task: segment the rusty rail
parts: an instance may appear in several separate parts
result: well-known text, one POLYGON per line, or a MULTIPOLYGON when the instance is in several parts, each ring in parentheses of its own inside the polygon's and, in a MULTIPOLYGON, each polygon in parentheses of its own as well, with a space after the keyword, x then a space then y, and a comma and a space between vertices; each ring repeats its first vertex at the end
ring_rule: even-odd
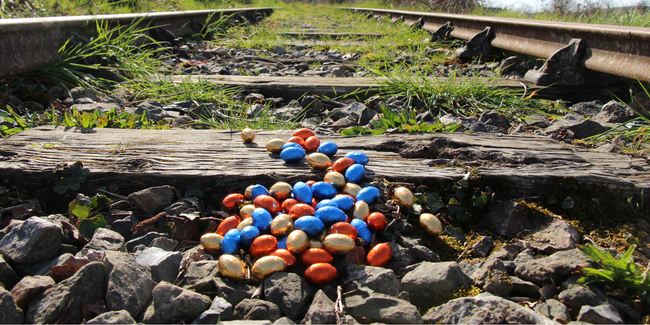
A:
POLYGON ((343 8, 360 12, 371 13, 376 17, 386 17, 392 20, 403 19, 407 24, 412 24, 422 19, 423 29, 434 32, 449 21, 453 27, 451 37, 468 40, 489 26, 495 34, 490 44, 493 47, 547 59, 575 39, 581 39, 586 45, 586 50, 579 63, 583 68, 628 78, 650 82, 650 28, 604 25, 543 21, 454 14, 449 14, 362 8, 343 8))
POLYGON ((209 18, 216 19, 232 15, 238 15, 243 19, 251 20, 258 14, 268 16, 273 12, 274 8, 263 7, 259 8, 226 9, 212 10, 199 10, 175 12, 103 15, 91 16, 77 16, 34 18, 0 19, 0 78, 36 71, 45 65, 57 59, 57 52, 65 43, 71 32, 82 34, 84 26, 93 26, 97 20, 106 21, 110 26, 127 25, 141 20, 141 24, 147 24, 154 23, 165 28, 177 36, 191 35, 192 31, 188 23, 193 19, 204 24, 209 18))

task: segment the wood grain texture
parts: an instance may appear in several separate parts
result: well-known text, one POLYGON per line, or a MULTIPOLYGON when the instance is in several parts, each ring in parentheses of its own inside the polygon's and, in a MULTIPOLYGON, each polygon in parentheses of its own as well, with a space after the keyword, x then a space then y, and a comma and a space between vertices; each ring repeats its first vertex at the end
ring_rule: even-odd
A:
MULTIPOLYGON (((82 187, 87 190, 114 185, 124 194, 149 187, 165 184, 180 187, 188 187, 197 181, 209 187, 223 187, 225 191, 243 190, 247 185, 261 183, 270 186, 274 181, 320 180, 325 173, 311 170, 305 160, 295 164, 286 164, 276 155, 269 154, 265 148, 266 142, 273 138, 288 139, 292 131, 258 131, 254 144, 243 144, 238 131, 194 130, 157 130, 83 129, 44 126, 29 130, 0 141, 0 178, 6 184, 13 184, 28 189, 51 189, 56 181, 52 172, 57 164, 81 161, 91 174, 82 187), (114 147, 128 144, 123 153, 116 153, 114 147)), ((542 137, 452 133, 448 134, 391 134, 379 136, 343 137, 322 136, 321 141, 334 141, 339 147, 337 158, 350 151, 361 150, 370 157, 366 182, 375 178, 447 187, 460 179, 471 169, 477 170, 474 175, 487 184, 498 183, 503 196, 522 197, 539 195, 540 186, 567 178, 574 179, 584 185, 610 189, 621 194, 635 193, 650 187, 648 166, 644 159, 609 153, 601 153, 575 148, 542 137), (405 158, 400 155, 408 147, 428 147, 433 143, 442 144, 435 155, 421 154, 419 158, 405 158), (449 164, 440 166, 441 160, 449 164)))

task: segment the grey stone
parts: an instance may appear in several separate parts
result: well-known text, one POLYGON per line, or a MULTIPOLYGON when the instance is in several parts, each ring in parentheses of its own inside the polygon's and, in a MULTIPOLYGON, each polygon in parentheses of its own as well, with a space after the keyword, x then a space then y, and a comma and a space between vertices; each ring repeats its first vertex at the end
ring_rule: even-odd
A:
POLYGON ((323 290, 319 290, 314 297, 306 315, 305 316, 302 321, 302 324, 333 324, 337 323, 337 319, 335 310, 335 306, 334 302, 327 297, 323 290))
POLYGON ((60 266, 66 264, 70 258, 74 257, 72 254, 66 253, 52 259, 36 263, 30 264, 17 264, 16 268, 18 272, 24 275, 28 275, 33 276, 39 275, 50 276, 52 273, 51 268, 54 266, 60 266))
POLYGON ((562 132, 565 130, 569 133, 570 137, 576 139, 582 139, 605 132, 610 128, 604 126, 597 122, 590 120, 586 120, 572 114, 567 114, 567 115, 552 122, 549 127, 545 128, 544 131, 547 134, 558 132, 562 132))
POLYGON ((149 268, 136 263, 135 257, 127 253, 111 251, 106 251, 104 261, 106 268, 106 279, 105 283, 106 291, 106 296, 105 300, 107 307, 111 310, 127 310, 132 317, 137 317, 137 316, 150 299, 155 284, 151 277, 151 272, 149 268))
POLYGON ((67 321, 71 323, 79 323, 83 322, 82 309, 84 303, 92 304, 103 299, 102 294, 102 290, 104 279, 104 264, 100 262, 91 262, 78 270, 74 275, 52 287, 40 294, 30 302, 25 317, 25 321, 29 323, 54 323, 58 321, 65 312, 67 315, 67 321))
POLYGON ((163 209, 163 213, 164 212, 169 216, 178 216, 183 212, 187 210, 192 209, 193 207, 192 203, 189 202, 184 200, 180 200, 182 201, 175 202, 169 206, 163 209))
POLYGON ((602 106, 601 111, 593 117, 593 120, 600 123, 624 123, 637 116, 635 112, 626 105, 617 101, 611 101, 602 106))
POLYGON ((9 259, 16 263, 29 264, 43 261, 51 259, 57 256, 58 251, 63 241, 63 235, 61 227, 46 219, 38 217, 32 217, 15 227, 0 240, 0 252, 4 257, 9 259))
POLYGON ((0 323, 5 324, 18 324, 23 323, 24 317, 23 311, 16 305, 14 298, 8 291, 1 287, 0 288, 0 323))
POLYGON ((534 310, 541 315, 545 316, 553 320, 564 323, 567 323, 571 321, 571 314, 569 310, 566 305, 555 299, 546 299, 546 300, 538 304, 534 307, 534 310))
POLYGON ((302 277, 294 273, 278 272, 273 274, 264 280, 264 296, 266 300, 275 304, 283 313, 287 317, 294 319, 303 313, 303 309, 308 305, 311 294, 311 287, 302 277))
POLYGON ((246 112, 246 116, 250 118, 258 117, 259 116, 266 110, 266 106, 258 103, 257 103, 250 105, 246 112))
POLYGON ((304 110, 304 108, 308 108, 312 115, 318 115, 322 113, 323 105, 321 101, 317 98, 314 96, 309 95, 304 97, 301 101, 301 106, 304 110))
POLYGON ((110 311, 103 313, 88 321, 84 324, 137 324, 137 323, 126 310, 121 310, 117 311, 110 311))
POLYGON ((286 49, 282 46, 278 45, 276 45, 273 50, 273 53, 280 54, 284 54, 286 53, 286 49))
POLYGON ((269 325, 274 324, 270 321, 266 320, 248 320, 244 321, 238 320, 230 320, 232 321, 219 322, 219 324, 228 325, 269 325))
POLYGON ((520 241, 515 243, 506 244, 497 250, 497 251, 490 254, 489 259, 499 259, 505 261, 510 261, 514 259, 520 253, 522 249, 520 241))
POLYGON ((153 187, 132 193, 128 196, 129 200, 133 205, 149 215, 154 215, 170 204, 174 194, 173 189, 167 185, 162 186, 153 187))
POLYGON ((146 310, 142 321, 145 323, 159 323, 190 322, 196 319, 206 310, 210 307, 211 303, 210 299, 206 296, 182 288, 163 281, 156 285, 152 293, 152 302, 146 310))
POLYGON ((136 262, 141 265, 149 267, 151 271, 152 279, 156 282, 164 281, 173 283, 176 279, 182 258, 182 253, 178 252, 171 252, 158 248, 150 247, 152 248, 145 248, 141 250, 136 250, 135 254, 134 254, 136 262))
POLYGON ((217 277, 214 280, 214 284, 217 288, 218 294, 221 298, 222 297, 234 306, 240 303, 243 299, 251 298, 257 287, 248 284, 232 282, 228 280, 217 277))
POLYGON ((509 293, 513 296, 523 296, 538 299, 540 296, 540 292, 539 294, 540 287, 531 282, 522 280, 515 276, 509 276, 510 280, 512 284, 512 291, 509 293))
POLYGON ((390 263, 395 263, 397 268, 405 267, 406 266, 411 265, 416 261, 417 257, 415 254, 408 249, 398 244, 393 242, 388 242, 392 250, 392 254, 391 258, 390 263))
POLYGON ((483 236, 481 239, 472 246, 472 253, 475 257, 484 258, 482 257, 487 257, 493 248, 494 246, 494 242, 492 238, 488 236, 483 236))
POLYGON ((274 325, 292 325, 297 324, 286 316, 280 318, 271 324, 274 325))
POLYGON ((112 103, 79 103, 74 105, 75 108, 81 113, 91 113, 91 115, 94 111, 107 112, 113 109, 120 109, 119 105, 112 103))
POLYGON ((215 324, 219 323, 223 321, 232 320, 233 316, 233 308, 231 304, 227 302, 224 298, 219 297, 215 297, 211 304, 210 308, 203 312, 192 324, 215 324))
POLYGON ((11 289, 10 293, 14 297, 16 305, 21 309, 25 310, 30 301, 41 293, 55 285, 55 281, 49 276, 25 276, 11 289))
POLYGON ((456 262, 440 262, 436 263, 428 262, 423 262, 413 270, 407 273, 401 280, 401 288, 410 293, 411 299, 418 308, 425 310, 441 302, 443 297, 461 286, 471 287, 473 283, 471 279, 464 273, 456 262))
POLYGON ((347 280, 348 284, 343 288, 347 291, 349 291, 360 288, 368 288, 375 292, 395 296, 399 294, 401 290, 400 284, 392 270, 378 267, 359 265, 353 265, 348 267, 347 272, 347 280))
POLYGON ((508 128, 510 128, 511 124, 508 118, 501 116, 496 110, 492 110, 484 113, 479 117, 479 122, 483 123, 487 126, 493 126, 503 131, 507 131, 508 128))
POLYGON ((546 324, 547 322, 544 317, 539 315, 532 310, 500 297, 487 293, 482 293, 474 297, 470 297, 454 299, 442 305, 428 311, 423 317, 424 322, 438 324, 506 324, 510 323, 527 324, 546 324))
POLYGON ((595 324, 622 324, 624 323, 620 315, 617 311, 613 306, 608 304, 600 305, 594 307, 586 305, 581 307, 579 314, 577 318, 577 321, 585 322, 595 324))
POLYGON ((234 307, 234 319, 243 320, 269 320, 273 322, 282 317, 282 313, 278 306, 271 302, 257 299, 244 299, 234 307))
POLYGON ((569 107, 569 110, 579 113, 584 115, 591 116, 598 114, 601 110, 603 106, 602 102, 598 100, 593 100, 595 101, 577 103, 569 107))
POLYGON ((11 266, 5 261, 3 256, 0 254, 0 283, 2 283, 6 289, 10 289, 20 281, 20 279, 11 266))
POLYGON ((136 246, 142 245, 147 246, 149 246, 156 238, 165 237, 166 237, 166 234, 162 233, 154 232, 150 232, 142 236, 134 238, 130 240, 126 243, 126 247, 128 252, 133 252, 136 246))
POLYGON ((568 305, 575 312, 579 311, 584 305, 592 306, 596 306, 607 303, 607 296, 600 290, 592 286, 584 286, 578 285, 563 291, 558 295, 558 299, 568 305))
POLYGON ((94 233, 90 242, 83 248, 101 251, 108 250, 126 252, 126 247, 124 237, 120 234, 114 231, 104 228, 98 228, 94 233))
POLYGON ((587 267, 596 267, 595 262, 588 257, 577 248, 570 250, 557 252, 547 257, 541 258, 518 264, 515 273, 521 279, 532 282, 538 285, 551 282, 551 279, 560 284, 566 278, 573 272, 578 270, 578 266, 587 267))
POLYGON ((525 250, 518 254, 513 261, 516 264, 527 262, 535 259, 532 249, 525 249, 525 250))
POLYGON ((175 284, 181 287, 198 292, 204 292, 213 291, 216 289, 214 280, 217 276, 218 270, 217 264, 218 262, 214 260, 206 260, 202 261, 192 262, 178 278, 175 284))
POLYGON ((156 237, 158 238, 154 238, 148 246, 154 248, 158 248, 162 249, 166 251, 173 251, 178 244, 178 241, 175 240, 170 238, 162 237, 156 237))
POLYGON ((124 239, 127 243, 131 238, 132 234, 131 230, 134 225, 136 225, 139 221, 132 215, 129 216, 122 219, 116 220, 110 225, 110 229, 120 234, 124 239))
POLYGON ((498 259, 488 259, 479 266, 472 274, 471 278, 474 282, 474 284, 480 287, 485 291, 501 297, 507 297, 510 292, 513 288, 513 284, 502 261, 498 259))
POLYGON ((261 94, 257 93, 250 93, 244 98, 244 102, 245 102, 249 104, 253 104, 257 103, 259 104, 263 104, 265 100, 265 96, 261 94))
POLYGON ((367 319, 373 322, 394 323, 406 323, 410 324, 419 323, 423 323, 422 318, 416 307, 407 301, 389 295, 373 292, 358 291, 355 295, 345 295, 344 300, 345 312, 355 318, 362 318, 367 319))
POLYGON ((425 245, 421 238, 416 234, 412 234, 410 235, 402 235, 398 236, 398 243, 403 246, 407 248, 420 259, 425 261, 434 262, 439 262, 440 260, 437 254, 436 254, 427 247, 425 245))
POLYGON ((99 98, 92 90, 81 87, 75 87, 71 89, 70 90, 70 94, 73 100, 76 100, 82 98, 88 98, 94 101, 98 101, 100 99, 99 98))
POLYGON ((135 109, 134 114, 141 115, 146 111, 154 122, 157 122, 161 120, 166 117, 165 112, 163 108, 163 104, 155 101, 144 101, 135 109))
POLYGON ((61 88, 57 86, 54 86, 49 89, 48 88, 47 95, 50 97, 57 99, 64 99, 65 92, 61 88))

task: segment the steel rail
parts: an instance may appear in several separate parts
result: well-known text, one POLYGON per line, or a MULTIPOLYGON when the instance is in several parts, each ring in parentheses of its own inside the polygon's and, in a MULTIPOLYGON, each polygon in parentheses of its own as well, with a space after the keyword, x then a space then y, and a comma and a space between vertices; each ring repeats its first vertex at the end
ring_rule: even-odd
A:
POLYGON ((58 51, 65 43, 73 32, 82 35, 85 26, 92 28, 97 20, 105 22, 110 26, 129 25, 139 20, 142 25, 153 23, 170 31, 176 36, 185 36, 193 34, 189 24, 190 20, 194 19, 201 23, 205 23, 210 17, 214 20, 231 15, 238 15, 253 19, 253 15, 261 14, 268 17, 275 8, 261 7, 259 8, 250 8, 182 11, 178 12, 163 12, 128 14, 119 14, 88 16, 76 16, 33 18, 0 19, 0 78, 36 71, 46 65, 58 59, 58 51))
POLYGON ((412 24, 422 18, 423 30, 434 31, 449 21, 453 26, 452 37, 467 40, 489 26, 495 34, 491 42, 493 47, 542 58, 549 58, 552 54, 566 46, 573 39, 580 39, 586 41, 587 49, 579 65, 587 69, 642 81, 650 82, 650 28, 606 25, 559 22, 504 18, 471 15, 449 14, 363 8, 342 8, 359 12, 371 13, 376 17, 383 17, 395 20, 403 18, 406 23, 412 24))

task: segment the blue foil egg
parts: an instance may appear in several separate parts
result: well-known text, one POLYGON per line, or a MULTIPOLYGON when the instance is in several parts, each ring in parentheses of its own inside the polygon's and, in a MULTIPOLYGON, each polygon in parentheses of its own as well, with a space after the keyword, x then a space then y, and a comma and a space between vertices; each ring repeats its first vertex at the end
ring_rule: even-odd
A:
POLYGON ((269 193, 265 186, 264 186, 260 184, 256 184, 251 187, 251 192, 252 200, 254 200, 257 196, 264 195, 269 195, 269 193))
POLYGON ((353 151, 344 155, 344 157, 350 158, 354 160, 356 164, 366 165, 369 161, 369 160, 368 156, 364 153, 360 151, 353 151))
POLYGON ((338 209, 338 205, 336 203, 329 199, 326 199, 322 200, 317 204, 315 209, 317 210, 324 207, 328 206, 337 207, 338 209))
POLYGON ((355 218, 351 220, 350 224, 356 228, 357 232, 357 238, 363 240, 363 244, 367 246, 371 243, 372 239, 372 233, 365 222, 363 220, 355 218))
POLYGON ((350 196, 346 195, 341 195, 339 194, 334 197, 331 201, 337 205, 337 207, 344 211, 350 211, 354 205, 355 201, 355 199, 350 196))
POLYGON ((252 213, 253 225, 263 232, 268 231, 270 227, 270 225, 273 219, 272 215, 266 209, 262 208, 255 208, 252 213))
POLYGON ((222 242, 221 249, 223 254, 228 254, 233 255, 239 252, 240 247, 241 243, 241 235, 239 230, 235 229, 230 229, 224 236, 222 242))
POLYGON ((289 147, 287 148, 282 150, 280 154, 280 158, 286 162, 289 163, 294 163, 298 162, 304 158, 306 154, 305 150, 300 147, 289 147))
POLYGON ((309 236, 316 236, 320 234, 324 230, 325 226, 322 220, 314 216, 303 216, 299 218, 294 222, 294 229, 298 230, 302 230, 304 232, 309 236))
POLYGON ((283 144, 281 149, 284 150, 284 149, 292 147, 304 149, 300 144, 293 142, 285 142, 287 143, 283 144))
POLYGON ((241 244, 246 245, 250 245, 253 241, 253 240, 259 236, 260 236, 260 232, 258 228, 254 226, 246 226, 240 231, 241 244))
POLYGON ((360 183, 364 177, 365 175, 365 168, 363 165, 359 164, 355 164, 351 166, 345 171, 345 177, 348 182, 356 183, 360 183))
POLYGON ((331 184, 326 182, 320 181, 315 183, 311 186, 311 189, 314 197, 318 199, 330 199, 337 195, 338 193, 335 187, 331 184))
POLYGON ((321 144, 318 149, 318 152, 322 153, 330 157, 334 156, 338 150, 338 146, 333 142, 327 142, 321 143, 321 144))
POLYGON ((316 211, 315 214, 316 217, 323 221, 324 224, 333 224, 337 222, 343 222, 347 220, 347 215, 340 209, 335 207, 327 206, 316 211))
POLYGON ((281 237, 283 238, 278 239, 277 248, 278 249, 287 249, 287 240, 288 236, 281 237))
POLYGON ((312 191, 310 187, 306 183, 302 182, 298 182, 294 185, 293 190, 293 196, 298 202, 303 203, 311 205, 313 197, 312 191))
POLYGON ((380 192, 377 188, 372 186, 368 186, 368 187, 363 188, 358 192, 356 197, 357 201, 364 201, 369 205, 373 204, 378 197, 380 196, 380 192))

